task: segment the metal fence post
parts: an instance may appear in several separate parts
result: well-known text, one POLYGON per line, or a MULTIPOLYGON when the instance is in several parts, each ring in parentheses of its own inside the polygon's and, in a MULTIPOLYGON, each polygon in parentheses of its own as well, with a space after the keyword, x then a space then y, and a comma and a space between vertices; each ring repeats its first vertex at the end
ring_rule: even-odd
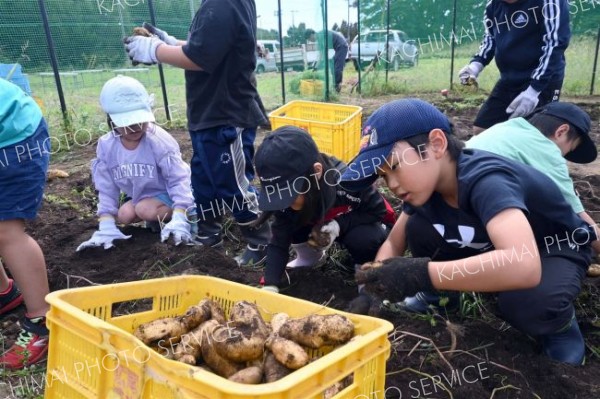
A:
POLYGON ((281 0, 278 0, 278 18, 279 38, 279 42, 280 46, 279 50, 281 70, 281 79, 282 97, 282 101, 284 105, 286 103, 285 86, 285 79, 284 72, 285 74, 284 55, 283 44, 282 23, 282 19, 281 0))
POLYGON ((328 24, 328 11, 327 6, 328 8, 327 0, 322 0, 323 19, 324 31, 324 42, 325 74, 325 101, 330 101, 330 93, 329 88, 330 76, 329 59, 328 55, 329 53, 328 49, 329 43, 329 38, 328 31, 329 33, 328 24))
POLYGON ((599 26, 597 34, 597 39, 595 51, 594 61, 592 74, 591 81, 590 91, 590 95, 594 95, 595 78, 597 71, 598 56, 599 52, 600 44, 600 26, 599 26))
POLYGON ((453 13, 452 30, 451 37, 452 35, 451 51, 451 55, 450 78, 450 88, 451 90, 453 85, 454 67, 455 51, 456 33, 455 35, 456 29, 456 22, 457 4, 457 0, 454 0, 453 13))
MULTIPOLYGON (((161 63, 159 62, 158 67, 163 97, 163 101, 165 110, 166 117, 168 121, 171 121, 171 118, 167 94, 165 81, 163 68, 161 63)), ((148 0, 148 5, 150 14, 151 22, 156 27, 156 21, 155 10, 153 4, 153 0, 148 0)))
POLYGON ((357 4, 357 50, 358 48, 357 54, 358 76, 358 93, 361 93, 362 76, 361 55, 360 42, 361 44, 361 33, 360 12, 360 8, 361 0, 358 0, 356 4, 357 4))
POLYGON ((38 0, 38 2, 46 36, 49 54, 52 67, 54 74, 56 85, 64 121, 65 123, 65 127, 68 128, 70 124, 64 96, 64 94, 60 77, 54 44, 50 29, 47 12, 44 0, 38 0))
MULTIPOLYGON (((386 41, 385 39, 386 47, 386 57, 385 57, 387 61, 386 64, 386 75, 385 79, 386 85, 387 87, 388 82, 389 68, 390 64, 392 61, 390 58, 389 52, 390 20, 390 0, 387 0, 386 23, 386 41)), ((394 57, 393 53, 392 55, 392 59, 394 57)))

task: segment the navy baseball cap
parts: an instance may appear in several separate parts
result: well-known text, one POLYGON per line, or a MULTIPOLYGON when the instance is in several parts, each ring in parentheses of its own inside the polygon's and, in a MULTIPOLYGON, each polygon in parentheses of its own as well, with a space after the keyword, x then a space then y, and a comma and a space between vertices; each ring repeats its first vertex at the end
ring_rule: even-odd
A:
POLYGON ((319 151, 312 137, 304 130, 294 126, 284 126, 275 130, 265 139, 257 150, 254 159, 255 168, 261 184, 261 188, 258 200, 259 208, 263 211, 274 211, 289 208, 300 193, 306 192, 304 186, 307 181, 304 176, 313 171, 313 164, 318 161, 319 151))
POLYGON ((397 142, 421 134, 428 133, 434 129, 440 129, 449 134, 453 131, 449 120, 443 113, 430 103, 414 98, 408 98, 390 102, 377 109, 368 119, 363 127, 359 154, 349 163, 348 167, 341 177, 341 186, 350 191, 359 191, 371 185, 378 178, 377 171, 378 167, 385 165, 386 160, 394 146, 397 142))
POLYGON ((591 126, 591 119, 589 115, 579 107, 574 104, 566 102, 551 102, 538 109, 534 114, 543 114, 553 116, 569 123, 576 128, 577 132, 581 138, 581 143, 572 151, 566 154, 565 157, 569 161, 583 164, 592 162, 596 159, 598 154, 596 145, 593 141, 589 134, 591 126))

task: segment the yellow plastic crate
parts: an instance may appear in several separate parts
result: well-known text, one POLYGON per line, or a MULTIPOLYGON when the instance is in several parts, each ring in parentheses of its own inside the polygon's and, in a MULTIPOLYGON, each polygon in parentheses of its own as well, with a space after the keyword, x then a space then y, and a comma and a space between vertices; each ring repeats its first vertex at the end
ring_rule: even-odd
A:
POLYGON ((324 90, 324 82, 320 80, 300 80, 300 94, 304 96, 309 96, 322 95, 324 90))
POLYGON ((321 399, 326 388, 352 373, 354 383, 333 397, 337 399, 376 398, 384 391, 386 362, 390 352, 390 344, 387 335, 393 328, 392 324, 384 320, 341 312, 311 302, 276 294, 217 278, 201 276, 180 276, 167 278, 57 291, 45 297, 51 306, 46 319, 51 333, 47 368, 45 398, 77 399, 81 398, 116 399, 134 398, 179 399, 321 399), (235 302, 245 300, 256 303, 266 321, 276 312, 286 312, 292 317, 299 317, 314 313, 323 314, 340 313, 350 318, 355 325, 356 340, 333 351, 329 348, 308 351, 311 357, 324 356, 276 382, 258 385, 247 385, 232 382, 199 368, 165 358, 148 348, 131 334, 138 325, 159 318, 180 315, 203 298, 211 298, 219 302, 227 314, 235 302), (132 314, 113 315, 115 305, 127 306, 131 303, 145 308, 132 314))
POLYGON ((335 156, 346 163, 355 157, 359 151, 361 127, 362 107, 329 103, 297 100, 292 101, 273 111, 269 114, 272 130, 287 125, 297 126, 309 132, 315 141, 320 151, 335 156))

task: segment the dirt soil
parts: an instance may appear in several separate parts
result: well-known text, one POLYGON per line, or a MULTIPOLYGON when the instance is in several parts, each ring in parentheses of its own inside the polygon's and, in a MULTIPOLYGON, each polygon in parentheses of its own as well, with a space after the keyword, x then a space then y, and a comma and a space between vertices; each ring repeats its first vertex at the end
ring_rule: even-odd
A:
MULTIPOLYGON (((389 337, 393 342, 392 354, 387 363, 386 398, 577 398, 588 399, 600 397, 600 278, 587 278, 577 305, 577 312, 587 345, 586 366, 577 368, 556 363, 541 355, 534 341, 497 319, 493 296, 483 296, 471 316, 453 313, 433 318, 416 317, 387 310, 381 316, 393 322, 397 331, 389 337), (455 350, 441 357, 437 351, 446 351, 455 350), (433 381, 441 382, 444 386, 436 385, 433 381)), ((254 286, 258 284, 263 271, 238 268, 231 257, 242 249, 236 227, 230 227, 224 251, 190 246, 175 247, 159 241, 158 235, 140 227, 125 227, 123 231, 134 236, 129 240, 117 243, 116 247, 110 250, 94 249, 76 253, 76 247, 91 236, 97 225, 95 217, 96 198, 90 176, 89 163, 95 152, 95 145, 77 148, 54 159, 51 166, 68 172, 71 177, 49 181, 46 191, 46 199, 37 219, 28 225, 28 230, 39 243, 45 253, 51 290, 128 281, 182 274, 210 275, 254 286)), ((320 267, 290 273, 283 294, 305 299, 343 310, 357 291, 351 277, 338 268, 334 260, 320 267)), ((600 220, 600 199, 594 193, 600 186, 600 161, 585 167, 573 167, 574 179, 588 211, 596 220, 600 220)), ((431 99, 452 117, 458 134, 466 138, 477 109, 458 98, 444 99, 440 97, 431 99)), ((598 99, 571 99, 592 114, 594 126, 593 137, 600 140, 598 99)), ((17 330, 14 322, 23 313, 23 309, 4 318, 1 331, 10 344, 17 330)), ((179 142, 186 160, 191 159, 191 145, 186 131, 170 131, 179 142)), ((364 100, 365 117, 389 98, 364 100)), ((267 131, 260 131, 259 141, 267 131)), ((384 398, 383 392, 376 398, 384 398)))

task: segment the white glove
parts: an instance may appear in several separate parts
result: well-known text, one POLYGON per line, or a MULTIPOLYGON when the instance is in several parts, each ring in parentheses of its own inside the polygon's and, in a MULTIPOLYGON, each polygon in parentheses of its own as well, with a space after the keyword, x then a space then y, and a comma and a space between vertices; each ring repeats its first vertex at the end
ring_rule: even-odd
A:
POLYGON ((187 244, 192 241, 191 226, 186 217, 186 213, 175 209, 173 213, 171 221, 165 225, 162 229, 161 234, 161 242, 166 242, 172 233, 175 245, 177 246, 183 242, 187 244))
POLYGON ((157 47, 165 43, 157 37, 131 36, 124 39, 125 46, 130 59, 135 63, 142 63, 148 65, 152 65, 158 63, 156 56, 157 47))
POLYGON ((479 62, 474 61, 462 68, 459 72, 459 77, 461 81, 461 84, 465 85, 468 84, 469 78, 473 78, 476 79, 481 71, 483 70, 484 66, 479 62))
POLYGON ((127 239, 131 238, 131 235, 124 235, 117 227, 114 219, 105 219, 100 221, 99 226, 99 230, 95 232, 90 239, 80 244, 76 250, 77 252, 84 249, 102 246, 106 249, 108 249, 114 246, 113 241, 119 239, 127 239))
POLYGON ((156 36, 165 43, 169 45, 178 45, 178 39, 173 36, 169 35, 166 31, 159 29, 152 25, 146 22, 144 22, 143 27, 156 36))
POLYGON ((510 119, 518 117, 523 117, 528 115, 533 112, 537 105, 539 101, 538 97, 541 92, 537 91, 530 86, 528 88, 519 94, 510 104, 506 109, 506 113, 511 114, 510 119))
POLYGON ((312 237, 308 240, 308 244, 323 251, 327 251, 332 245, 339 235, 340 231, 340 227, 337 221, 331 219, 331 221, 323 225, 320 230, 320 238, 312 237), (323 235, 327 235, 327 242, 325 245, 323 242, 323 235))

